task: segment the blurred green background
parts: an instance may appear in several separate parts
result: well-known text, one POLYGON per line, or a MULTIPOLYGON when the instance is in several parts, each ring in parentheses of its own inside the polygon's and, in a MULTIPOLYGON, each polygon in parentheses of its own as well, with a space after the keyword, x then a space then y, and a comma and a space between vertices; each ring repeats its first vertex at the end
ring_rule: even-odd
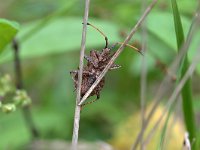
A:
MULTIPOLYGON (((20 24, 20 29, 17 35, 20 44, 23 73, 23 78, 26 90, 31 97, 33 102, 31 109, 34 121, 40 133, 41 139, 62 139, 70 141, 72 136, 74 108, 75 106, 75 95, 73 82, 69 73, 72 70, 77 69, 79 62, 79 53, 81 40, 82 26, 82 19, 84 12, 84 1, 61 0, 57 1, 53 0, 0 0, 0 17, 15 21, 20 24)), ((80 140, 85 140, 94 141, 99 140, 108 141, 112 139, 118 125, 140 109, 140 83, 141 61, 142 56, 130 49, 126 48, 115 63, 122 66, 120 69, 110 72, 106 76, 106 82, 105 87, 102 91, 100 101, 87 106, 81 113, 80 136, 80 140)), ((148 17, 146 22, 147 36, 147 59, 148 83, 146 96, 149 104, 154 95, 160 82, 165 75, 156 65, 156 61, 160 60, 168 66, 175 56, 176 43, 171 6, 169 1, 160 0, 148 17)), ((90 5, 89 22, 93 24, 103 31, 108 37, 110 45, 116 42, 122 42, 141 15, 142 11, 142 2, 138 0, 133 1, 129 0, 93 0, 90 5)), ((0 149, 23 149, 27 144, 31 142, 31 135, 27 128, 20 109, 15 112, 10 114, 0 113, 0 149)), ((198 1, 182 0, 177 0, 182 17, 185 35, 187 34, 190 23, 198 1)), ((14 81, 13 54, 9 44, 0 56, 0 74, 10 74, 14 81)), ((90 27, 88 27, 86 47, 86 54, 92 49, 101 50, 104 46, 104 39, 100 34, 90 27)), ((200 66, 198 68, 194 78, 195 85, 193 83, 196 113, 199 113, 200 104, 197 100, 199 97, 198 90, 200 66)), ((141 49, 141 29, 134 36, 129 43, 141 49)), ((189 59, 191 59, 197 46, 199 38, 195 38, 190 48, 189 59)))

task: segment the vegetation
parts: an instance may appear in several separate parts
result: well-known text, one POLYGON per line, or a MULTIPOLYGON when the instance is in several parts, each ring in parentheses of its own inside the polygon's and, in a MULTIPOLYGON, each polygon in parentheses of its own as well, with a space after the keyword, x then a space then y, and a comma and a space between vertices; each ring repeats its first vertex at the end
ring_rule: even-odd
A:
MULTIPOLYGON (((114 62, 122 67, 116 70, 109 72, 105 75, 105 84, 101 92, 100 99, 96 102, 86 106, 81 111, 81 116, 79 134, 79 142, 94 143, 99 140, 108 143, 116 149, 123 150, 141 146, 150 149, 181 149, 185 133, 188 132, 192 150, 200 150, 200 131, 198 127, 200 108, 199 96, 200 68, 199 62, 200 58, 199 49, 200 45, 199 22, 199 5, 197 1, 181 0, 173 0, 169 1, 159 0, 145 19, 142 25, 133 36, 129 44, 141 50, 143 56, 127 46, 114 62)), ((6 1, 0 0, 0 111, 0 150, 30 149, 34 142, 42 139, 50 143, 58 140, 70 145, 72 139, 74 115, 76 100, 76 94, 70 71, 78 69, 79 63, 79 56, 81 44, 82 25, 85 1, 72 1, 34 0, 18 0, 6 1)), ((141 17, 144 11, 152 1, 109 0, 105 1, 98 0, 90 2, 88 22, 99 28, 108 38, 110 46, 117 42, 123 42, 131 30, 141 17)), ((87 27, 86 52, 87 56, 91 50, 102 50, 105 46, 105 40, 94 28, 87 27)), ((86 102, 94 100, 94 96, 88 98, 86 102)), ((112 50, 117 52, 119 45, 112 50)))

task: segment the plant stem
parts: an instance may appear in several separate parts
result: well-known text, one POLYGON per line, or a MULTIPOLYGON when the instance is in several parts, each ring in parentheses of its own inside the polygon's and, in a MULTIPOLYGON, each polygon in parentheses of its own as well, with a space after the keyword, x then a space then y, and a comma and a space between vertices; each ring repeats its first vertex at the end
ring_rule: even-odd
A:
MULTIPOLYGON (((19 89, 19 90, 24 88, 23 85, 22 72, 20 59, 19 52, 19 45, 16 39, 14 39, 13 42, 14 59, 14 64, 16 80, 16 88, 19 89)), ((29 106, 25 106, 22 110, 22 113, 23 115, 28 128, 30 130, 30 134, 31 133, 33 138, 35 138, 39 137, 39 135, 38 131, 35 126, 29 106)))
POLYGON ((88 16, 89 12, 89 8, 90 0, 85 0, 85 9, 83 21, 82 39, 81 43, 80 58, 79 66, 78 79, 78 85, 77 90, 76 103, 74 119, 74 126, 73 131, 72 144, 71 149, 73 150, 77 150, 78 142, 79 131, 80 117, 81 106, 78 105, 80 101, 81 86, 82 80, 83 64, 84 66, 83 62, 85 50, 86 36, 87 28, 88 16))
MULTIPOLYGON (((184 117, 186 128, 189 133, 190 143, 192 143, 193 139, 196 139, 195 131, 196 131, 194 115, 193 106, 191 83, 191 79, 189 78, 186 82, 181 92, 182 98, 182 105, 184 117)), ((182 24, 176 0, 171 0, 172 7, 174 19, 174 23, 176 35, 178 51, 179 53, 184 41, 184 36, 182 24)), ((181 79, 186 72, 188 67, 188 62, 187 53, 186 53, 182 60, 182 64, 179 70, 180 70, 180 76, 179 80, 181 79)), ((194 144, 193 149, 195 146, 194 144)))

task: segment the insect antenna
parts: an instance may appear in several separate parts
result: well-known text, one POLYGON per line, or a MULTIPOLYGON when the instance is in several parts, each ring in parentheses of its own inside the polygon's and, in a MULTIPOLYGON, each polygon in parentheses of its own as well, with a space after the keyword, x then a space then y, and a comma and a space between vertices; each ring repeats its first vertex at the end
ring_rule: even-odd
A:
POLYGON ((99 29, 93 25, 89 23, 86 24, 89 25, 98 31, 105 39, 106 43, 105 48, 108 48, 108 39, 106 35, 99 29))
MULTIPOLYGON (((141 54, 142 55, 143 55, 142 51, 135 47, 129 44, 125 44, 125 46, 129 47, 135 50, 141 54)), ((117 44, 122 45, 124 43, 122 42, 117 42, 109 49, 113 49, 117 44)))

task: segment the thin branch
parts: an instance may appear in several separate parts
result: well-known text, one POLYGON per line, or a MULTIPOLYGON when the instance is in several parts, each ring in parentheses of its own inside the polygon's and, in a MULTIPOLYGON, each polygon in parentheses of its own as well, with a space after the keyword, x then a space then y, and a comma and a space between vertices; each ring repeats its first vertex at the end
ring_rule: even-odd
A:
MULTIPOLYGON (((23 85, 22 71, 20 59, 19 52, 19 45, 16 39, 14 39, 13 42, 14 59, 14 65, 16 81, 15 80, 16 84, 16 88, 18 89, 22 89, 24 88, 23 85)), ((35 138, 39 137, 39 133, 34 123, 30 109, 30 107, 29 106, 25 106, 22 110, 23 115, 28 128, 29 128, 30 132, 31 133, 33 138, 35 138)))
POLYGON ((153 1, 147 8, 139 20, 133 28, 130 33, 126 38, 122 45, 119 48, 110 60, 104 69, 96 80, 90 88, 86 93, 81 100, 82 101, 78 104, 79 106, 83 104, 87 98, 98 84, 100 82, 107 72, 116 59, 120 54, 123 50, 125 46, 130 40, 135 32, 136 32, 143 22, 144 20, 150 12, 154 6, 156 4, 157 0, 153 0, 153 1))
POLYGON ((71 149, 73 150, 77 150, 78 141, 79 129, 80 116, 81 106, 78 105, 79 101, 80 103, 80 97, 82 80, 83 64, 84 66, 83 62, 85 50, 86 36, 87 28, 88 16, 89 12, 89 8, 90 0, 85 0, 85 9, 83 21, 82 39, 81 43, 80 58, 79 66, 78 79, 78 85, 77 90, 76 103, 74 119, 73 138, 72 136, 72 145, 71 149))

